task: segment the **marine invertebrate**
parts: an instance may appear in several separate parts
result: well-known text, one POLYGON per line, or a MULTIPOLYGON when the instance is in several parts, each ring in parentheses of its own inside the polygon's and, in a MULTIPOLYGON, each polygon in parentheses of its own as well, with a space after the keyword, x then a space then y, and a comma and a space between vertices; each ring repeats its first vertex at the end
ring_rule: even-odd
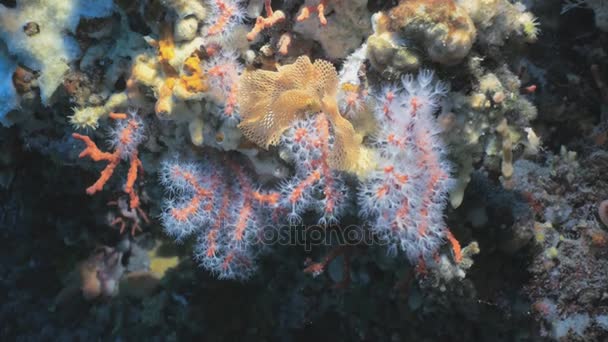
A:
POLYGON ((367 38, 368 57, 373 67, 390 79, 403 72, 412 72, 418 69, 426 57, 435 62, 447 65, 459 64, 468 54, 477 40, 482 49, 488 50, 492 47, 504 45, 510 37, 512 41, 534 42, 540 33, 538 21, 521 3, 512 3, 506 0, 402 0, 398 5, 387 11, 375 13, 372 19, 374 34, 367 38))
POLYGON ((346 117, 351 118, 357 117, 365 109, 368 96, 368 92, 367 85, 365 81, 365 65, 367 45, 363 43, 363 46, 351 54, 345 61, 339 75, 339 86, 337 98, 340 110, 346 117))
POLYGON ((157 99, 155 106, 155 113, 161 117, 169 117, 173 112, 176 100, 183 100, 201 97, 204 92, 208 90, 207 78, 201 65, 201 58, 198 51, 194 51, 185 58, 182 65, 179 69, 173 65, 176 54, 176 48, 173 36, 172 26, 168 23, 162 23, 159 40, 148 39, 148 43, 157 49, 157 56, 151 56, 144 54, 137 56, 132 68, 131 75, 127 83, 127 91, 132 99, 138 94, 137 85, 142 84, 153 88, 157 99))
POLYGON ((382 11, 372 16, 372 25, 374 33, 367 38, 366 44, 366 54, 373 68, 381 72, 386 75, 397 74, 407 71, 411 72, 418 69, 421 63, 419 54, 403 44, 398 34, 389 29, 390 19, 388 15, 382 11))
POLYGON ((161 219, 166 233, 179 241, 193 234, 198 233, 195 255, 201 265, 221 278, 244 279, 250 276, 255 269, 254 259, 259 252, 259 233, 266 226, 268 216, 267 211, 278 203, 278 193, 267 193, 255 190, 252 181, 244 169, 233 161, 226 160, 228 167, 224 168, 211 159, 200 165, 175 161, 168 161, 163 163, 160 174, 162 183, 170 196, 164 203, 161 219), (223 176, 228 173, 232 178, 223 176))
POLYGON ((311 39, 319 42, 323 49, 325 55, 332 60, 344 58, 362 44, 371 31, 370 13, 367 7, 368 0, 306 0, 302 6, 293 28, 293 32, 298 34, 305 39, 311 39), (314 19, 308 19, 313 13, 317 14, 318 20, 314 19))
POLYGON ((420 41, 425 48, 428 55, 433 61, 449 65, 457 63, 467 55, 476 37, 476 29, 467 12, 453 0, 409 0, 402 1, 387 13, 391 19, 389 26, 391 31, 398 32, 404 37, 415 40, 420 41))
POLYGON ((519 15, 518 21, 521 26, 522 31, 524 35, 529 42, 533 42, 537 40, 539 33, 540 35, 539 23, 536 17, 535 17, 529 12, 524 12, 519 15))
POLYGON ((451 113, 443 116, 450 128, 443 137, 451 147, 452 160, 456 163, 458 172, 455 188, 450 193, 450 204, 455 208, 460 205, 475 164, 483 159, 486 169, 503 173, 506 181, 513 171, 511 166, 517 158, 512 152, 521 149, 530 154, 538 153, 538 139, 531 129, 531 121, 537 116, 537 109, 522 90, 521 81, 505 64, 490 71, 480 66, 481 60, 475 57, 468 60, 467 66, 475 77, 471 92, 465 94, 453 91, 448 95, 452 104, 451 113), (518 113, 514 117, 509 113, 518 113))
POLYGON ((108 163, 95 183, 86 189, 87 194, 92 195, 102 190, 104 186, 113 174, 116 168, 122 160, 129 160, 129 168, 126 182, 124 186, 124 192, 129 195, 129 205, 131 209, 138 208, 140 204, 139 197, 134 187, 139 172, 143 172, 143 166, 138 156, 138 147, 144 138, 144 122, 134 113, 111 113, 109 116, 117 122, 115 126, 110 133, 109 142, 114 151, 111 153, 100 150, 90 137, 76 133, 71 134, 73 137, 84 142, 87 147, 79 154, 79 158, 89 157, 94 161, 107 161, 108 163))
POLYGON ((77 59, 81 53, 77 41, 65 31, 74 33, 81 18, 99 18, 111 15, 113 6, 112 1, 104 0, 98 0, 90 1, 86 7, 75 4, 68 5, 52 0, 38 0, 36 1, 18 1, 13 9, 0 3, 0 38, 6 45, 11 54, 16 56, 18 62, 30 69, 40 72, 38 83, 40 90, 40 99, 44 105, 50 105, 52 101, 52 96, 59 85, 63 83, 64 74, 70 69, 69 63, 77 59), (29 25, 34 27, 38 24, 38 31, 24 29, 29 25))
POLYGON ((438 137, 440 130, 432 114, 438 108, 438 99, 446 93, 446 87, 440 83, 433 84, 433 73, 428 71, 421 71, 415 79, 410 75, 403 77, 399 88, 393 87, 383 89, 378 95, 379 103, 375 111, 376 117, 380 124, 379 132, 375 138, 375 145, 378 151, 377 168, 363 181, 359 194, 359 202, 364 215, 373 221, 372 229, 380 238, 388 243, 390 252, 404 251, 413 263, 430 258, 446 238, 447 230, 442 216, 447 192, 451 187, 450 166, 445 158, 446 148, 438 137))
POLYGON ((208 28, 207 35, 212 36, 228 32, 237 24, 241 23, 244 17, 244 11, 239 0, 212 0, 210 2, 212 13, 211 17, 215 19, 212 25, 208 28))
POLYGON ((304 5, 300 11, 296 19, 298 21, 302 21, 306 20, 310 17, 311 13, 317 13, 318 18, 320 24, 324 26, 327 25, 327 20, 324 13, 328 2, 328 0, 319 0, 316 5, 304 5))
POLYGON ((330 165, 334 168, 345 170, 354 167, 358 162, 360 146, 360 137, 356 136, 352 124, 341 116, 338 110, 336 99, 337 85, 337 72, 331 63, 321 60, 316 60, 313 65, 307 56, 301 56, 292 64, 278 67, 277 71, 258 70, 245 72, 241 77, 239 103, 241 114, 243 119, 238 126, 247 138, 263 148, 267 148, 278 143, 283 132, 292 125, 296 119, 305 117, 307 113, 324 112, 330 121, 335 133, 334 149, 330 156, 330 165))
POLYGON ((319 223, 323 225, 337 223, 339 217, 343 212, 348 202, 348 196, 346 186, 342 177, 338 172, 331 169, 329 163, 329 156, 334 144, 335 139, 330 131, 329 120, 325 114, 321 113, 306 119, 297 121, 282 137, 281 144, 290 161, 295 164, 296 176, 281 184, 281 206, 287 209, 288 217, 292 222, 301 220, 300 215, 308 210, 321 213, 319 223))
POLYGON ((540 33, 538 21, 533 14, 527 11, 525 6, 520 2, 512 2, 505 0, 457 0, 458 4, 464 8, 475 24, 477 28, 478 41, 484 45, 489 45, 502 46, 508 38, 515 36, 522 39, 526 42, 534 42, 540 33))
POLYGON ((104 105, 100 106, 78 108, 74 108, 74 114, 69 117, 70 124, 76 129, 97 129, 99 125, 99 119, 104 117, 118 108, 126 105, 128 101, 128 97, 126 93, 123 92, 117 93, 110 96, 104 105))
POLYGON ((273 11, 271 4, 271 0, 265 0, 265 9, 267 17, 265 18, 260 16, 256 19, 256 23, 252 29, 247 35, 247 39, 250 41, 254 40, 261 31, 274 25, 285 20, 285 15, 281 10, 273 11))
POLYGON ((242 65, 238 62, 236 54, 219 51, 205 63, 205 73, 208 79, 209 87, 208 93, 213 98, 215 102, 223 105, 222 117, 230 119, 236 122, 238 118, 237 114, 237 109, 238 103, 237 99, 238 93, 239 77, 243 69, 242 65))
POLYGON ((141 227, 142 221, 146 224, 151 223, 146 213, 138 206, 134 208, 130 208, 127 201, 123 196, 114 201, 108 202, 108 205, 117 207, 118 211, 118 215, 111 215, 111 221, 108 223, 112 226, 119 226, 119 233, 123 234, 127 227, 129 220, 131 225, 130 232, 133 237, 137 231, 142 231, 141 227))
POLYGON ((338 283, 334 284, 334 288, 347 288, 351 281, 350 268, 350 264, 351 254, 348 246, 336 246, 331 249, 321 260, 313 263, 311 259, 310 262, 304 270, 305 274, 306 273, 312 274, 313 277, 316 277, 323 273, 329 264, 335 260, 338 256, 343 256, 343 276, 342 280, 338 283))

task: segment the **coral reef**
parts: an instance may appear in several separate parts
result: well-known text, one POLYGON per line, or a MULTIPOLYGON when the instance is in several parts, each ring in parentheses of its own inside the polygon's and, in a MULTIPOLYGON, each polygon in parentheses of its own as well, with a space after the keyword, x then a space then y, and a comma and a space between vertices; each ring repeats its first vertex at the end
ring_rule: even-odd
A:
POLYGON ((402 340, 563 341, 602 341, 608 338, 607 278, 608 212, 608 109, 605 1, 427 0, 93 0, 0 0, 0 229, 3 247, 0 252, 2 340, 279 340, 398 341, 402 340))
POLYGON ((450 0, 438 0, 436 1, 401 1, 399 5, 391 9, 387 14, 390 19, 377 19, 381 20, 389 20, 388 29, 412 40, 421 42, 425 49, 428 56, 432 61, 449 65, 457 63, 468 54, 476 37, 476 29, 467 11, 461 6, 450 0))
POLYGON ((401 0, 399 5, 386 12, 377 12, 373 17, 374 34, 368 37, 368 52, 372 66, 387 76, 398 73, 413 71, 428 60, 445 65, 453 65, 461 63, 465 57, 469 55, 474 43, 478 42, 481 48, 486 51, 502 46, 511 38, 526 42, 534 42, 539 35, 538 23, 535 18, 521 3, 513 4, 507 0, 436 0, 430 1, 401 0), (423 50, 425 54, 420 54, 419 50, 423 50))

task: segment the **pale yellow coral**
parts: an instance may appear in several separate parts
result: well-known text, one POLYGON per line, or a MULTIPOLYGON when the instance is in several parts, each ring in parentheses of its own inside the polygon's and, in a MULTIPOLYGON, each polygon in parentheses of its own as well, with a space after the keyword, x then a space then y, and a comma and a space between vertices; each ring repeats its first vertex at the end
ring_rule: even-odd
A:
POLYGON ((404 38, 419 40, 423 43, 430 58, 436 62, 449 65, 456 64, 462 60, 469 52, 476 38, 476 28, 465 9, 453 0, 402 0, 399 5, 389 10, 390 24, 390 31, 399 32, 404 38))
POLYGON ((75 129, 97 129, 99 124, 99 119, 106 116, 117 108, 126 106, 128 100, 125 93, 118 93, 111 95, 103 106, 97 106, 78 108, 74 108, 74 114, 68 118, 75 129))

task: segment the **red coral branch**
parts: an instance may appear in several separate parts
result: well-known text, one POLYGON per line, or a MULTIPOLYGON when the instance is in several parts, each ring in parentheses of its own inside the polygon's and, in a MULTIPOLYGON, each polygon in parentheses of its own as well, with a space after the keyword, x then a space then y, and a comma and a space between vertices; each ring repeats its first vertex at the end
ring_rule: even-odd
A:
POLYGON ((130 165, 124 190, 130 197, 130 207, 133 209, 139 207, 140 203, 139 197, 134 189, 134 185, 138 176, 138 172, 143 174, 143 167, 141 162, 138 157, 137 147, 141 141, 142 137, 143 123, 139 118, 122 113, 110 113, 110 118, 117 120, 125 120, 126 123, 118 125, 112 135, 112 144, 116 146, 115 150, 111 153, 100 150, 95 143, 87 136, 76 133, 71 134, 73 137, 84 142, 87 147, 79 154, 79 158, 90 157, 94 162, 103 161, 109 162, 102 171, 97 181, 85 190, 87 194, 92 195, 102 190, 105 185, 112 176, 116 168, 119 164, 126 154, 128 157, 130 165))
POLYGON ((246 36, 249 41, 253 41, 262 30, 269 28, 280 22, 285 21, 285 14, 281 11, 273 11, 271 5, 271 0, 265 0, 265 8, 267 17, 258 16, 255 24, 251 31, 246 36))
POLYGON ((323 26, 327 25, 327 20, 324 13, 328 0, 321 0, 318 5, 314 6, 304 6, 296 19, 299 22, 303 21, 309 18, 311 14, 316 12, 320 22, 323 26))

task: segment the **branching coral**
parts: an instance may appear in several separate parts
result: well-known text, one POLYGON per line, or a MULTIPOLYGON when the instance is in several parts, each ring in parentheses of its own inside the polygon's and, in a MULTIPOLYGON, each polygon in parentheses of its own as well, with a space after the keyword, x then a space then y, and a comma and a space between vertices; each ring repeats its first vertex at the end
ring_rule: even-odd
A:
POLYGON ((198 240, 195 253, 198 260, 203 267, 216 274, 221 278, 242 279, 249 277, 255 269, 254 259, 259 252, 260 233, 265 226, 268 216, 267 211, 278 203, 278 193, 266 193, 255 190, 252 181, 243 168, 234 161, 227 161, 228 167, 224 168, 213 161, 209 160, 202 165, 182 163, 178 161, 164 162, 161 171, 161 182, 168 190, 170 197, 164 202, 164 211, 161 217, 166 232, 179 241, 198 232, 198 240), (226 177, 226 173, 234 177, 233 182, 226 177))
POLYGON ((265 0, 265 9, 267 17, 266 18, 259 16, 256 20, 255 26, 252 29, 247 35, 247 39, 250 41, 254 40, 261 31, 274 25, 285 20, 285 15, 281 10, 273 11, 270 0, 265 0))
POLYGON ((141 227, 142 223, 149 224, 150 220, 146 213, 139 207, 133 208, 129 207, 127 200, 122 196, 115 201, 108 202, 108 206, 115 206, 118 210, 118 215, 111 215, 110 225, 119 227, 119 232, 122 236, 126 229, 129 222, 131 227, 130 229, 131 235, 134 236, 137 231, 142 231, 141 227))
POLYGON ((211 17, 215 18, 213 24, 208 28, 207 33, 210 36, 227 33, 243 20, 244 15, 244 11, 241 5, 241 0, 211 0, 210 2, 211 8, 213 13, 211 17))
POLYGON ((361 139, 357 137, 351 124, 339 114, 336 101, 337 83, 337 72, 331 63, 321 60, 316 60, 313 65, 307 56, 301 56, 292 64, 278 67, 277 71, 258 70, 245 72, 241 78, 239 104, 243 120, 238 126, 247 138, 262 147, 267 148, 278 143, 283 132, 287 129, 299 118, 304 118, 307 113, 314 113, 323 112, 329 119, 335 132, 336 139, 334 149, 330 156, 330 163, 333 168, 344 170, 354 168, 358 161, 361 139))
POLYGON ((94 161, 107 161, 108 163, 102 172, 98 180, 86 190, 87 194, 92 195, 102 190, 104 186, 111 177, 121 160, 129 160, 130 167, 128 171, 127 178, 124 188, 124 192, 128 194, 130 199, 129 205, 131 209, 138 208, 140 204, 140 199, 134 188, 135 182, 137 180, 138 172, 143 172, 143 167, 138 155, 138 147, 144 137, 144 125, 142 120, 135 114, 111 113, 110 117, 117 120, 117 124, 111 132, 109 140, 114 150, 112 153, 102 151, 97 146, 88 136, 74 133, 73 137, 84 142, 86 147, 79 155, 80 158, 89 157, 94 161))
POLYGON ((344 211, 348 201, 348 196, 343 178, 338 172, 331 170, 329 163, 329 156, 333 146, 334 137, 330 130, 328 117, 322 113, 313 117, 299 121, 284 134, 281 143, 289 159, 295 163, 296 175, 281 185, 281 205, 289 212, 288 216, 292 222, 301 220, 301 214, 307 211, 319 211, 321 218, 319 223, 323 225, 337 223, 339 217, 344 211))
MULTIPOLYGON (((106 122, 98 119, 129 105, 174 122, 157 122, 149 128, 155 132, 146 149, 155 156, 144 159, 154 167, 161 154, 180 153, 189 148, 185 155, 211 154, 190 163, 175 161, 162 163, 161 181, 167 191, 161 218, 165 232, 179 241, 196 234, 195 255, 202 266, 223 278, 247 278, 255 268, 255 259, 262 248, 259 239, 264 223, 280 223, 281 215, 308 223, 310 214, 324 226, 361 216, 392 250, 406 254, 411 264, 436 258, 438 249, 447 241, 451 243, 456 263, 467 258, 455 237, 449 232, 443 219, 446 195, 451 185, 451 169, 435 115, 445 89, 433 82, 431 74, 423 71, 417 79, 402 75, 430 61, 451 65, 465 59, 481 31, 488 36, 507 17, 500 14, 502 0, 477 1, 495 8, 467 7, 474 0, 408 0, 379 5, 363 0, 322 0, 280 1, 260 0, 257 10, 247 13, 257 21, 247 27, 243 23, 245 0, 208 0, 202 1, 166 0, 149 12, 118 7, 115 18, 139 31, 121 35, 125 41, 141 41, 123 54, 124 60, 112 61, 116 70, 111 78, 103 69, 104 46, 119 49, 127 45, 84 41, 81 46, 90 49, 80 63, 81 69, 103 80, 86 94, 100 95, 96 102, 81 101, 70 120, 77 128, 94 128, 106 122), (260 161, 256 176, 237 164, 239 159, 214 155, 204 144, 223 150, 236 150, 260 161), (274 192, 260 191, 256 182, 266 177, 279 184, 274 192), (274 55, 273 46, 282 46, 282 55, 291 41, 288 60, 296 62, 276 66, 285 57, 274 55), (374 17, 375 33, 364 43, 371 32, 370 8, 387 9, 374 17), (258 55, 250 49, 254 46, 264 39, 269 42, 258 55), (387 68, 391 80, 401 80, 401 87, 384 84, 387 68), (190 133, 192 146, 184 146, 182 135, 190 133), (136 11, 143 23, 125 19, 136 11), (330 60, 343 65, 339 76, 330 60), (141 26, 151 34, 142 39, 141 26), (311 60, 311 56, 325 56, 327 60, 311 60), (358 172, 364 162, 367 172, 358 172), (355 172, 357 179, 342 171, 355 172), (291 14, 296 22, 286 22, 291 14)), ((129 164, 124 196, 116 202, 121 215, 107 220, 125 230, 129 219, 135 231, 141 218, 135 183, 143 168, 137 149, 143 139, 143 120, 136 115, 112 113, 112 147, 106 153, 90 137, 76 133, 72 136, 87 145, 79 156, 107 162, 98 180, 86 190, 90 195, 101 191, 124 160, 129 164)), ((491 120, 487 127, 471 129, 515 143, 511 127, 503 127, 502 136, 495 135, 497 120, 520 109, 510 105, 519 94, 520 87, 500 78, 501 87, 491 87, 492 77, 473 74, 478 100, 492 104, 491 116, 473 110, 465 117, 462 107, 474 107, 474 101, 452 104, 453 116, 466 126, 491 120)), ((519 26, 533 35, 538 33, 533 19, 517 9, 519 26)), ((316 274, 328 265, 330 257, 307 269, 316 274)), ((460 84, 470 79, 468 69, 458 73, 460 84)), ((20 61, 18 55, 10 56, 9 71, 20 61)), ((509 118, 508 125, 521 126, 521 122, 509 118)), ((505 152, 505 163, 517 158, 505 152)), ((446 73, 456 70, 437 66, 446 73)), ((452 135, 466 136, 461 130, 452 135)))
POLYGON ((228 54, 222 51, 216 53, 205 64, 205 74, 207 75, 209 84, 209 94, 214 98, 215 102, 223 104, 223 113, 225 118, 237 119, 238 93, 238 89, 239 77, 242 70, 242 66, 237 60, 237 56, 233 54, 228 54))
POLYGON ((324 26, 327 25, 327 20, 325 16, 325 10, 327 6, 328 0, 320 0, 317 5, 307 5, 303 6, 296 20, 301 21, 307 20, 310 16, 311 13, 317 13, 320 24, 324 26))
POLYGON ((437 108, 439 98, 446 93, 446 88, 441 84, 432 85, 433 73, 423 70, 415 80, 411 75, 402 78, 402 88, 386 88, 379 95, 376 117, 381 126, 375 140, 379 155, 377 168, 364 181, 358 197, 363 213, 374 221, 372 229, 390 245, 389 250, 395 252, 399 249, 405 252, 412 262, 429 259, 437 250, 445 238, 447 229, 442 217, 445 206, 447 192, 450 188, 450 166, 445 159, 446 150, 438 136, 440 131, 432 115, 437 108))

